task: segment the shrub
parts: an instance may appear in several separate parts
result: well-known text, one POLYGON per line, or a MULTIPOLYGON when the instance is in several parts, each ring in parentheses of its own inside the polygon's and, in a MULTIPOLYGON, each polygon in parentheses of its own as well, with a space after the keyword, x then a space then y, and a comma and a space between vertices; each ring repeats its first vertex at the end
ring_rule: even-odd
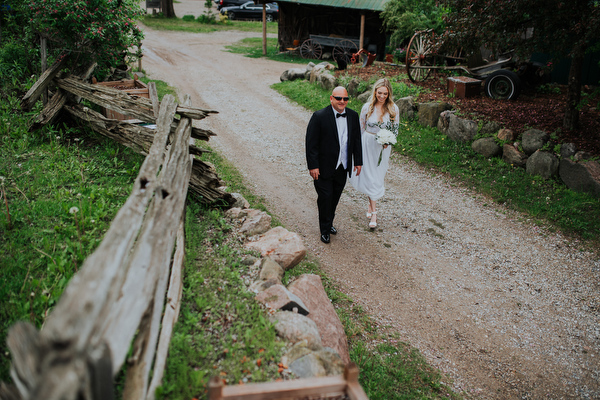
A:
POLYGON ((57 48, 65 49, 73 54, 71 67, 87 64, 92 61, 97 61, 99 71, 106 71, 112 67, 116 67, 124 63, 126 55, 134 58, 139 55, 143 34, 133 21, 144 13, 137 0, 30 0, 29 5, 30 17, 29 21, 31 29, 44 37, 57 48), (129 49, 137 46, 138 52, 130 54, 129 49))

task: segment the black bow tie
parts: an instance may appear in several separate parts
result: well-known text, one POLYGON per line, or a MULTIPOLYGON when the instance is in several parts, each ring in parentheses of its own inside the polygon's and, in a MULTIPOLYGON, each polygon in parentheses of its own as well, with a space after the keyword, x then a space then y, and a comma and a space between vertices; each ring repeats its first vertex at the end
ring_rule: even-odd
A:
POLYGON ((341 113, 337 113, 336 115, 336 119, 337 118, 341 117, 346 118, 346 113, 340 114, 341 113))

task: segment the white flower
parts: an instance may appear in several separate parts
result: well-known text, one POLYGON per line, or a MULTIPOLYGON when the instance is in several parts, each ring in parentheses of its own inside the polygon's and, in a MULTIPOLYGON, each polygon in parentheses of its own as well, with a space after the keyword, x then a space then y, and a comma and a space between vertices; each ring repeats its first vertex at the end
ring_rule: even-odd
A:
POLYGON ((69 211, 70 214, 74 214, 78 212, 80 210, 76 207, 71 207, 69 211))
POLYGON ((396 141, 396 136, 390 131, 386 129, 380 129, 375 138, 377 142, 381 145, 391 145, 396 144, 397 140, 396 141))

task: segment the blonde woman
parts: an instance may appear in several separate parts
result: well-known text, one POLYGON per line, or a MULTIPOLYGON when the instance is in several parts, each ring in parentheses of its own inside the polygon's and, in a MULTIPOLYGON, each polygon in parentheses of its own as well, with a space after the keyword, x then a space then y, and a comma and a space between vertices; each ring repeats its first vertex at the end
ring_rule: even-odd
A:
POLYGON ((388 167, 389 159, 391 152, 391 147, 387 145, 383 146, 377 142, 375 138, 380 126, 391 121, 395 124, 399 124, 399 109, 393 101, 392 90, 390 82, 384 78, 377 81, 374 86, 369 100, 363 105, 360 116, 360 121, 363 161, 362 173, 358 176, 353 174, 349 180, 355 189, 367 195, 369 200, 366 216, 370 219, 369 226, 372 230, 377 227, 377 214, 376 201, 383 197, 385 191, 384 180, 388 167), (381 153, 381 163, 378 162, 381 153))

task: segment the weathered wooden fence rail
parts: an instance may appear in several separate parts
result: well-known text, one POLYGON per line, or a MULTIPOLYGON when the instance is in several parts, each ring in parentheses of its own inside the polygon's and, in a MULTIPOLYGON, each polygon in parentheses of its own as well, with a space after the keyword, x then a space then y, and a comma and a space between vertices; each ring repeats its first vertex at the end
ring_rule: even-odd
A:
POLYGON ((161 105, 154 139, 137 177, 131 195, 116 216, 98 249, 86 259, 81 269, 72 279, 55 308, 39 332, 29 323, 21 322, 12 327, 8 336, 8 344, 13 357, 11 372, 19 397, 23 399, 112 399, 112 378, 124 363, 134 338, 133 354, 127 374, 124 398, 133 399, 153 398, 149 386, 149 375, 155 358, 159 329, 170 329, 174 321, 173 313, 169 313, 172 320, 161 323, 167 286, 176 297, 181 292, 180 287, 183 244, 181 227, 191 171, 192 160, 189 151, 191 124, 189 118, 182 118, 167 150, 168 138, 177 107, 172 96, 165 96, 161 105), (174 265, 171 260, 178 230, 179 237, 174 265))
MULTIPOLYGON (((21 102, 24 108, 30 107, 52 80, 57 85, 53 95, 33 124, 33 129, 53 120, 57 114, 66 111, 71 117, 96 131, 146 155, 129 197, 114 219, 97 250, 86 259, 82 267, 72 279, 41 330, 26 322, 18 322, 10 329, 7 340, 12 355, 11 376, 15 385, 0 384, 0 399, 107 400, 114 398, 113 378, 127 360, 128 364, 123 395, 124 399, 152 400, 156 389, 161 383, 166 356, 173 326, 178 316, 182 282, 181 272, 184 256, 183 227, 185 204, 189 189, 208 202, 230 200, 211 165, 194 158, 193 154, 202 154, 202 150, 190 144, 191 137, 207 140, 213 132, 192 127, 192 119, 202 119, 215 111, 192 108, 188 97, 181 106, 168 94, 160 103, 154 92, 150 99, 129 96, 115 89, 89 84, 73 77, 64 78, 50 72, 43 76, 45 83, 36 84, 21 102), (80 98, 156 125, 156 129, 109 119, 78 102, 80 98)), ((88 78, 92 68, 84 73, 88 78)))

